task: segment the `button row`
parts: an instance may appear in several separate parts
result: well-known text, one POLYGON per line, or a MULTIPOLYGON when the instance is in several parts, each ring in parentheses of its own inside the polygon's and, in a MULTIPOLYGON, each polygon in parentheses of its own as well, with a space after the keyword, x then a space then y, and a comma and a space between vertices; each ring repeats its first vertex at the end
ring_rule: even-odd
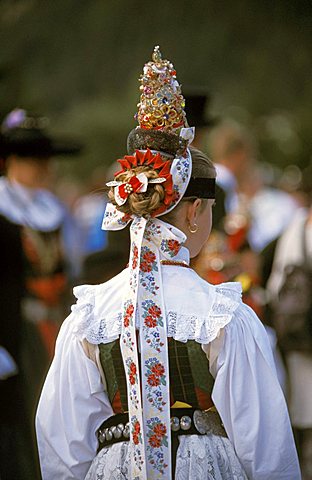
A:
POLYGON ((116 426, 113 426, 104 430, 99 430, 98 435, 99 442, 101 443, 112 441, 114 437, 114 439, 121 439, 123 436, 125 439, 129 439, 130 435, 130 429, 129 422, 125 425, 121 423, 116 426))
POLYGON ((171 430, 177 432, 175 431, 179 431, 181 429, 185 431, 186 431, 190 429, 192 425, 192 421, 191 417, 187 416, 182 416, 180 420, 179 418, 174 416, 175 417, 171 417, 171 430))

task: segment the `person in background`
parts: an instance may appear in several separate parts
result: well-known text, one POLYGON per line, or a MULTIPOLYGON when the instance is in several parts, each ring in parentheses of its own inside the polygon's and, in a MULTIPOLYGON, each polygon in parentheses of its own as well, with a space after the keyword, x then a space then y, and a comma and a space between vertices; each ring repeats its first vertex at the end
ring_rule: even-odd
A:
POLYGON ((107 247, 107 233, 101 230, 102 218, 106 203, 106 199, 104 191, 104 187, 106 182, 106 169, 97 166, 91 174, 86 186, 86 193, 80 195, 74 203, 72 207, 73 214, 80 232, 80 240, 82 244, 81 253, 81 260, 82 262, 90 255, 103 250, 107 247))
POLYGON ((217 183, 223 194, 224 204, 224 213, 218 224, 218 229, 213 230, 208 242, 202 250, 198 258, 193 260, 194 267, 201 276, 213 284, 228 281, 238 281, 242 284, 244 301, 253 308, 264 323, 271 342, 279 378, 283 390, 285 390, 285 371, 276 342, 275 332, 267 323, 266 295, 264 285, 264 277, 272 262, 273 244, 289 222, 297 206, 292 196, 280 190, 264 184, 260 164, 256 159, 256 149, 254 140, 247 130, 235 123, 227 121, 214 128, 210 135, 210 150, 216 162, 217 176, 217 183))
POLYGON ((299 189, 302 199, 305 198, 305 206, 297 210, 290 225, 277 241, 274 256, 272 269, 266 287, 270 304, 270 312, 271 322, 282 335, 278 335, 287 369, 287 397, 292 425, 294 429, 298 447, 303 479, 312 480, 312 404, 311 400, 312 390, 312 313, 311 290, 306 291, 301 283, 298 291, 294 282, 300 282, 299 277, 295 278, 288 275, 296 268, 303 268, 312 279, 312 164, 303 170, 301 184, 299 189), (302 331, 295 329, 295 324, 291 318, 292 325, 281 324, 283 318, 279 304, 280 301, 286 301, 285 296, 280 300, 281 291, 286 287, 292 294, 292 304, 286 304, 287 313, 291 313, 295 307, 294 314, 298 317, 302 314, 306 315, 306 322, 301 324, 302 331), (279 311, 280 320, 278 325, 276 316, 279 311))
POLYGON ((68 214, 64 206, 49 190, 52 186, 53 175, 51 158, 56 155, 66 155, 78 153, 80 145, 68 139, 63 142, 51 137, 47 131, 47 117, 30 115, 25 109, 16 108, 4 118, 1 128, 1 156, 4 175, 0 177, 0 276, 1 280, 0 297, 1 318, 0 327, 0 344, 8 353, 16 365, 16 375, 0 379, 1 412, 0 433, 0 480, 13 479, 36 479, 34 453, 30 451, 32 442, 30 430, 37 400, 43 377, 53 356, 55 339, 68 304, 69 282, 68 266, 64 249, 64 232, 68 233, 68 214))
POLYGON ((218 125, 220 121, 219 117, 211 115, 210 111, 211 97, 206 88, 202 87, 190 86, 185 88, 185 111, 189 124, 196 127, 195 136, 191 145, 203 151, 204 151, 208 135, 212 129, 218 125))
MULTIPOLYGON (((210 113, 211 96, 208 92, 206 88, 202 87, 186 87, 185 102, 185 111, 189 124, 195 127, 195 136, 191 145, 206 153, 207 145, 207 140, 211 132, 221 121, 219 117, 215 116, 210 113)), ((222 229, 222 224, 225 214, 225 192, 222 186, 218 184, 216 186, 216 203, 214 207, 214 229, 222 229)))
POLYGON ((195 257, 209 236, 212 223, 212 208, 215 197, 215 168, 208 156, 190 146, 195 129, 188 127, 183 107, 184 101, 172 62, 162 58, 159 47, 155 47, 152 60, 145 65, 141 77, 141 96, 137 116, 139 124, 128 136, 128 154, 119 160, 120 168, 108 185, 108 202, 102 227, 108 230, 119 230, 130 224, 131 242, 128 266, 111 280, 99 285, 82 285, 74 290, 78 300, 60 331, 55 356, 44 385, 37 412, 36 425, 43 480, 62 478, 79 480, 148 479, 183 480, 233 479, 242 480, 300 480, 300 470, 285 401, 277 379, 271 350, 265 330, 254 312, 242 302, 240 285, 231 283, 215 286, 203 280, 189 266, 190 257, 195 257))
POLYGON ((73 213, 79 229, 82 246, 81 252, 80 273, 78 280, 81 283, 97 284, 107 281, 122 270, 128 262, 128 258, 127 253, 130 246, 129 239, 129 232, 126 230, 115 232, 106 232, 101 229, 103 218, 103 212, 107 203, 107 188, 105 183, 107 176, 111 177, 118 166, 117 162, 115 162, 105 170, 100 167, 96 168, 91 175, 91 185, 87 190, 90 192, 81 196, 75 203, 73 209, 73 213))
POLYGON ((265 184, 263 178, 260 161, 258 161, 254 139, 246 129, 235 123, 225 122, 212 132, 210 139, 210 151, 216 163, 217 175, 217 182, 226 192, 226 209, 229 216, 228 223, 230 229, 234 228, 235 221, 239 223, 238 228, 242 228, 241 222, 245 221, 246 238, 252 250, 259 253, 271 242, 280 236, 291 220, 298 205, 291 195, 281 190, 265 184))

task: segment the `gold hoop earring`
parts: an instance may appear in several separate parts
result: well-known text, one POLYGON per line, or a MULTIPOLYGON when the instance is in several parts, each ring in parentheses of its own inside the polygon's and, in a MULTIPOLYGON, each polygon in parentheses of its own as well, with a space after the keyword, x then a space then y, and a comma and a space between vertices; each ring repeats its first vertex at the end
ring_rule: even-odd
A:
POLYGON ((193 227, 189 224, 188 226, 190 233, 194 234, 195 233, 198 231, 198 226, 195 222, 193 227))

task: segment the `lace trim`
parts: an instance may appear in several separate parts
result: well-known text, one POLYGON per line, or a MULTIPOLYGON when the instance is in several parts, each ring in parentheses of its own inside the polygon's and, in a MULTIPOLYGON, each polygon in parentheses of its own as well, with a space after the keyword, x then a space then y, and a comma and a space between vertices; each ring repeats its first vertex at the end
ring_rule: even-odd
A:
MULTIPOLYGON (((179 447, 177 453, 175 480, 183 480, 190 478, 193 480, 246 480, 248 479, 229 439, 213 435, 187 435, 179 437, 179 447)), ((102 449, 94 459, 84 480, 105 480, 128 479, 131 475, 131 453, 128 442, 122 442, 102 449)))
POLYGON ((70 308, 75 316, 75 323, 74 334, 81 340, 87 339, 92 344, 108 343, 117 339, 121 332, 122 313, 118 312, 114 315, 103 318, 94 314, 96 291, 97 286, 87 285, 84 285, 73 288, 73 292, 78 302, 70 308))
POLYGON ((206 316, 188 315, 184 315, 178 312, 171 311, 167 312, 168 337, 172 337, 176 340, 182 342, 186 342, 189 340, 194 340, 202 344, 207 344, 213 341, 218 335, 219 331, 227 325, 231 320, 234 312, 239 304, 236 300, 227 297, 223 294, 216 291, 216 295, 210 311, 206 316))
POLYGON ((216 291, 217 292, 237 302, 241 302, 242 294, 242 287, 240 283, 238 282, 226 282, 228 283, 223 283, 218 285, 215 287, 216 291))
MULTIPOLYGON (((215 296, 210 310, 205 316, 193 314, 183 314, 177 311, 171 310, 167 312, 167 336, 181 342, 186 342, 189 340, 194 340, 202 344, 207 344, 214 340, 218 335, 219 331, 223 328, 231 321, 233 314, 241 301, 241 287, 239 283, 227 283, 215 287, 215 296)), ((95 292, 96 286, 82 286, 74 288, 74 294, 78 300, 76 305, 72 305, 72 311, 75 315, 75 320, 76 326, 74 330, 75 335, 81 340, 85 339, 92 344, 108 343, 117 339, 121 332, 122 313, 118 312, 114 315, 108 316, 103 318, 94 314, 95 302, 95 292)), ((136 325, 139 326, 139 319, 136 317, 136 325)))

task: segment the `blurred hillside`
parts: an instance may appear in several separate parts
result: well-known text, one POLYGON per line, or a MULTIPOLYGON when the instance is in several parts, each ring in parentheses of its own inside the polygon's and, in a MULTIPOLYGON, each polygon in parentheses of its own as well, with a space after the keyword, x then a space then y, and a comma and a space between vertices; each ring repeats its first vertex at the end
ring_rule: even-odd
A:
POLYGON ((0 0, 0 112, 2 116, 17 105, 50 116, 55 130, 78 135, 84 139, 87 147, 80 160, 73 165, 66 164, 66 170, 83 178, 93 167, 104 164, 108 165, 117 157, 125 153, 126 135, 136 125, 133 118, 139 98, 138 81, 144 63, 150 59, 154 45, 159 44, 164 57, 170 59, 177 69, 179 82, 186 86, 197 85, 208 87, 213 99, 211 109, 214 114, 239 120, 254 132, 259 142, 260 158, 281 167, 294 163, 302 167, 310 161, 312 149, 312 84, 311 80, 312 8, 310 1, 266 0, 238 0, 226 3, 209 0, 144 2, 136 0, 0 0))

